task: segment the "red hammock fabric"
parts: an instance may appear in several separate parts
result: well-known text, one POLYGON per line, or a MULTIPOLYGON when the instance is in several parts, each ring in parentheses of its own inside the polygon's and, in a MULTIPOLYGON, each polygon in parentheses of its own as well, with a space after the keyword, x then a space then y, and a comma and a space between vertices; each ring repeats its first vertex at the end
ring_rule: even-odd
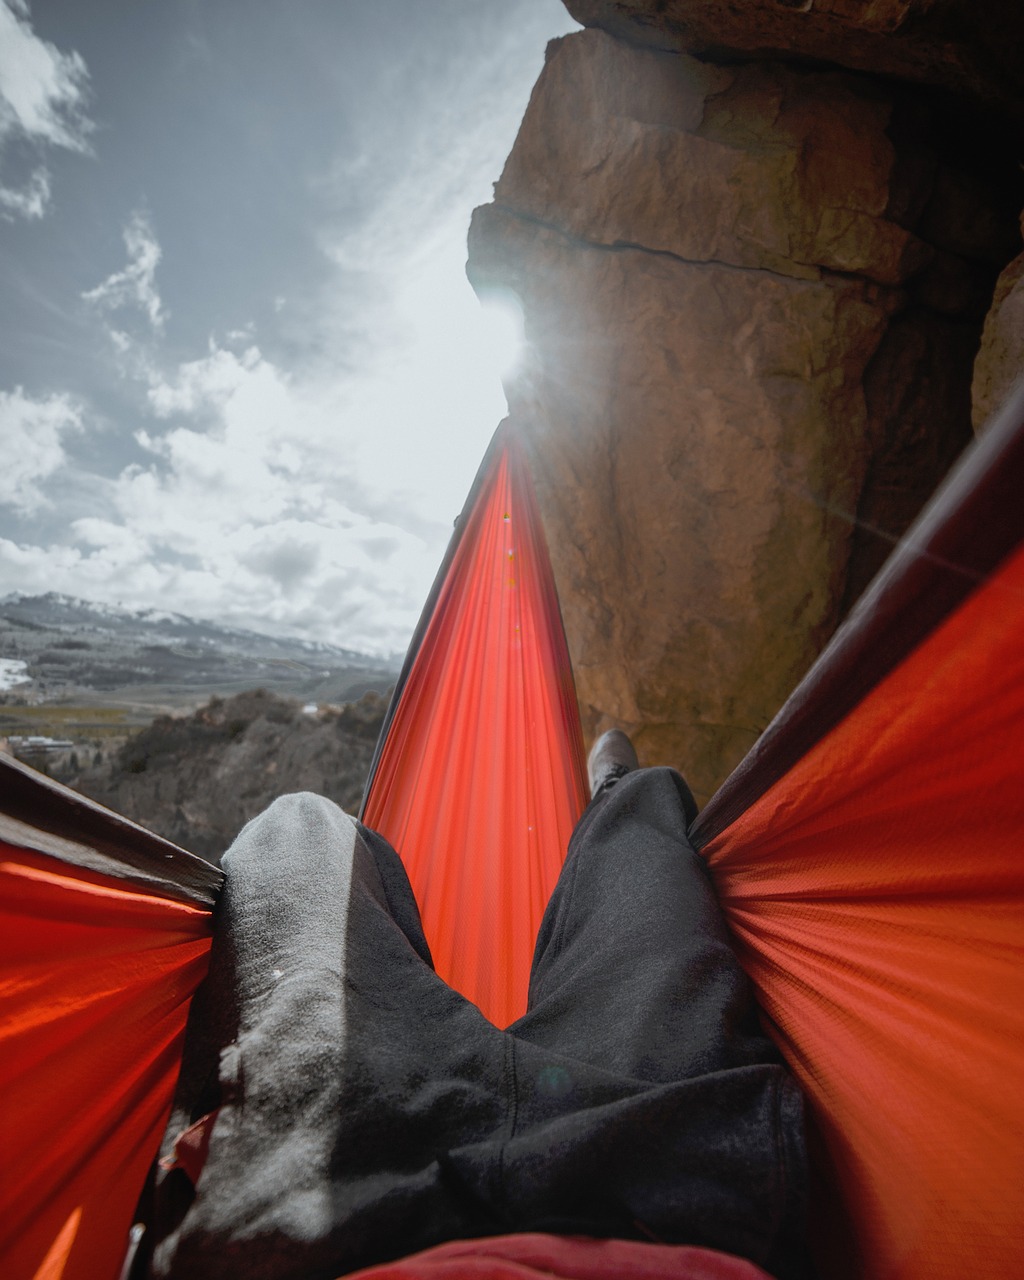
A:
POLYGON ((1013 1280, 1024 1267, 1024 857, 1024 553, 1022 549, 736 822, 705 849, 726 914, 774 1034, 811 1102, 823 1142, 824 1199, 843 1204, 845 1223, 832 1222, 827 1275, 932 1280, 972 1275, 1013 1280))
POLYGON ((501 1027, 525 1012, 529 970, 539 922, 564 860, 570 835, 588 797, 577 701, 546 544, 523 450, 512 433, 500 428, 480 471, 434 589, 396 694, 360 816, 399 850, 415 892, 438 973, 501 1027))
POLYGON ((770 1280, 762 1269, 747 1261, 703 1248, 608 1239, 604 1240, 529 1233, 447 1243, 404 1259, 352 1273, 352 1280, 625 1280, 770 1280))
POLYGON ((139 1194, 167 1121, 190 997, 206 970, 211 922, 210 911, 158 897, 51 857, 0 842, 0 1095, 3 1099, 5 1172, 0 1182, 0 1275, 17 1280, 111 1280, 118 1275, 139 1194))
POLYGON ((755 982, 768 1025, 806 1091, 817 1123, 817 1205, 812 1217, 823 1274, 840 1279, 944 1280, 970 1275, 1009 1280, 1024 1273, 1024 863, 1024 503, 1024 387, 1020 388, 904 540, 852 616, 747 758, 698 818, 691 835, 707 857, 742 960, 755 982))

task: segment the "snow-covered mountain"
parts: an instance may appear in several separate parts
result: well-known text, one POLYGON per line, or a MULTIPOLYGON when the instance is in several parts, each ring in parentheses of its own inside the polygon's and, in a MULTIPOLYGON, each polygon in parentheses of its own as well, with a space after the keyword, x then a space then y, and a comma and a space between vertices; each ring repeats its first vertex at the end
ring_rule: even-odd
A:
POLYGON ((223 695, 258 686, 299 697, 335 702, 348 700, 369 689, 382 690, 394 681, 399 662, 320 642, 267 636, 154 609, 131 611, 56 593, 38 596, 10 595, 0 599, 0 658, 8 675, 22 677, 18 683, 9 678, 0 695, 6 699, 48 701, 87 692, 134 695, 150 701, 165 695, 169 702, 215 693, 223 695))

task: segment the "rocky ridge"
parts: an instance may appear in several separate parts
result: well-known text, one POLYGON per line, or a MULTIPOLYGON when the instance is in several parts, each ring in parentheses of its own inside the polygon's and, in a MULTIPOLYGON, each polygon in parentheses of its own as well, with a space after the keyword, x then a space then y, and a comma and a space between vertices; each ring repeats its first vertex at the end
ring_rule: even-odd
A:
MULTIPOLYGON (((981 431, 1024 374, 1024 253, 1020 253, 1001 273, 985 323, 979 353, 975 362, 972 389, 972 421, 976 431, 981 431)), ((1024 237, 1024 215, 1020 225, 1024 237)))
POLYGON ((225 699, 215 698, 188 717, 162 716, 127 741, 118 752, 89 758, 79 751, 51 770, 57 779, 208 860, 218 861, 242 826, 281 794, 311 789, 333 800, 350 813, 356 814, 389 699, 372 691, 351 705, 305 710, 300 702, 259 689, 225 699))
POLYGON ((914 84, 941 87, 962 98, 993 107, 995 119, 1007 118, 1024 125, 1024 106, 1020 70, 1024 56, 1024 9, 1014 0, 990 0, 982 14, 972 0, 741 0, 565 0, 566 9, 584 26, 601 28, 626 41, 718 59, 735 59, 739 53, 749 59, 786 58, 832 64, 914 84))
MULTIPOLYGON (((529 350, 521 372, 506 385, 512 419, 529 442, 588 733, 616 722, 633 732, 644 761, 681 764, 705 799, 748 749, 970 437, 972 366, 998 273, 1019 251, 1020 176, 1002 135, 986 133, 977 95, 949 99, 958 74, 937 70, 907 78, 945 86, 941 92, 892 82, 893 64, 879 76, 807 62, 791 11, 793 38, 764 44, 756 26, 767 5, 727 6, 749 37, 733 38, 723 5, 568 3, 570 11, 593 26, 553 44, 491 204, 475 212, 468 272, 479 293, 511 289, 524 309, 529 350), (682 21, 714 13, 718 43, 698 39, 682 21), (750 58, 766 47, 787 57, 750 58)), ((893 42, 881 18, 871 41, 893 42)), ((915 5, 904 4, 908 41, 915 5)))

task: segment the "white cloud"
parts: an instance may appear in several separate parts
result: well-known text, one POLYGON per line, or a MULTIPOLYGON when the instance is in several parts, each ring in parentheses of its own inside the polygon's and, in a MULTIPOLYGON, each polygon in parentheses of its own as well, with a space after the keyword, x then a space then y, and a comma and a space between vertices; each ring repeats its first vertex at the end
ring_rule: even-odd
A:
POLYGON ((11 220, 15 215, 29 220, 43 217, 49 206, 51 195, 51 181, 49 173, 43 165, 34 170, 29 179, 19 188, 14 188, 0 185, 0 211, 11 220))
MULTIPOLYGON (((352 467, 369 484, 390 485, 393 511, 402 503, 434 521, 450 523, 458 512, 491 433, 507 410, 500 383, 502 361, 465 274, 467 229, 473 206, 490 199, 542 63, 546 37, 553 35, 551 10, 515 4, 516 20, 465 28, 445 49, 445 93, 437 93, 437 81, 396 60, 390 73, 402 87, 385 77, 378 90, 381 99, 365 104, 359 151, 342 152, 335 168, 321 179, 317 194, 338 209, 338 216, 321 227, 318 244, 337 270, 317 317, 324 336, 316 348, 325 353, 320 367, 305 371, 309 381, 336 388, 338 430, 346 435, 352 467), (341 375, 329 366, 337 351, 359 355, 341 375), (382 109, 390 94, 407 103, 402 114, 382 109), (408 111, 408 95, 420 94, 417 112, 408 111), (360 324, 358 349, 353 342, 353 324, 360 324)), ((576 25, 563 13, 566 31, 576 25)))
POLYGON ((284 522, 279 525, 266 527, 258 531, 257 537, 249 548, 239 554, 239 562, 257 575, 269 578, 287 596, 294 596, 316 571, 320 560, 321 550, 318 539, 298 522, 284 522), (289 523, 294 523, 295 528, 288 528, 289 523))
MULTIPOLYGON (((93 127, 85 111, 89 77, 86 65, 78 52, 64 53, 34 34, 26 0, 0 0, 0 162, 11 143, 26 143, 35 153, 53 147, 79 152, 89 152, 88 139, 93 127)), ((50 204, 50 175, 44 163, 37 163, 27 181, 16 187, 0 180, 0 217, 41 218, 50 204)))
MULTIPOLYGON (((103 310, 112 311, 127 307, 137 307, 145 314, 153 328, 158 331, 162 329, 165 315, 155 281, 156 270, 163 255, 147 216, 137 211, 123 230, 123 236, 128 256, 128 263, 121 271, 115 272, 99 285, 81 295, 84 300, 94 304, 103 310)), ((111 331, 122 344, 127 336, 119 331, 111 331)))
POLYGON ((49 503, 38 485, 65 465, 66 457, 62 437, 69 432, 81 430, 81 409, 65 395, 54 395, 38 400, 26 396, 20 387, 11 393, 0 391, 0 447, 4 460, 0 473, 0 505, 7 505, 24 514, 32 514, 49 503))
MULTIPOLYGON (((72 521, 52 547, 9 539, 0 543, 0 578, 10 590, 61 590, 102 601, 146 607, 157 601, 180 612, 266 630, 324 638, 370 651, 389 652, 407 643, 448 534, 444 525, 414 532, 382 514, 379 502, 351 479, 349 450, 331 412, 252 346, 239 355, 214 345, 202 359, 181 364, 172 378, 150 381, 151 421, 132 435, 145 456, 104 484, 103 509, 72 521)), ((39 456, 34 470, 39 480, 64 460, 52 427, 78 422, 71 403, 58 397, 21 410, 19 441, 49 439, 54 448, 39 456), (45 418, 50 434, 37 430, 45 418)), ((90 477, 78 473, 73 483, 87 485, 90 477)))
POLYGON ((211 343, 205 357, 179 365, 175 379, 152 378, 148 398, 158 417, 169 418, 175 415, 217 417, 229 433, 244 438, 257 431, 260 435, 277 434, 286 429, 288 416, 291 412, 289 380, 276 366, 264 359, 258 347, 251 344, 240 355, 211 343))

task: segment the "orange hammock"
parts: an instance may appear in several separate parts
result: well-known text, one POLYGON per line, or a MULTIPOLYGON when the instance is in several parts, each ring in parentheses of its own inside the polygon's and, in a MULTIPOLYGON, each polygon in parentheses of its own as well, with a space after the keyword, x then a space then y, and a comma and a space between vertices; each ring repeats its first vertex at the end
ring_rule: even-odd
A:
MULTIPOLYGON (((693 836, 708 859, 742 960, 755 982, 767 1024, 808 1094, 815 1123, 817 1248, 823 1276, 920 1280, 969 1275, 1011 1280, 1024 1270, 1022 911, 1024 871, 1017 845, 1024 805, 1024 391, 1019 394, 910 533, 842 630, 747 758, 698 819, 693 836)), ((115 1280, 136 1199, 167 1114, 189 998, 203 972, 219 871, 8 761, 1 761, 3 1021, 0 1048, 9 1172, 0 1185, 0 1275, 55 1280, 115 1280)), ((402 675, 365 803, 365 818, 388 834, 406 856, 439 969, 502 1023, 521 1008, 533 937, 584 793, 578 720, 550 570, 524 463, 515 441, 502 432, 483 464, 402 675)))
POLYGON ((0 1096, 4 1101, 5 1170, 0 1182, 0 1274, 10 1280, 115 1280, 124 1254, 136 1203, 165 1127, 179 1067, 189 999, 205 973, 212 929, 211 907, 223 876, 214 867, 0 756, 0 1096))
POLYGON ((571 669, 545 540, 522 447, 503 426, 485 456, 401 674, 367 784, 361 818, 399 850, 411 880, 438 974, 475 1002, 494 1023, 503 1027, 525 1012, 533 947, 541 917, 560 872, 572 830, 588 799, 582 738, 571 669))

